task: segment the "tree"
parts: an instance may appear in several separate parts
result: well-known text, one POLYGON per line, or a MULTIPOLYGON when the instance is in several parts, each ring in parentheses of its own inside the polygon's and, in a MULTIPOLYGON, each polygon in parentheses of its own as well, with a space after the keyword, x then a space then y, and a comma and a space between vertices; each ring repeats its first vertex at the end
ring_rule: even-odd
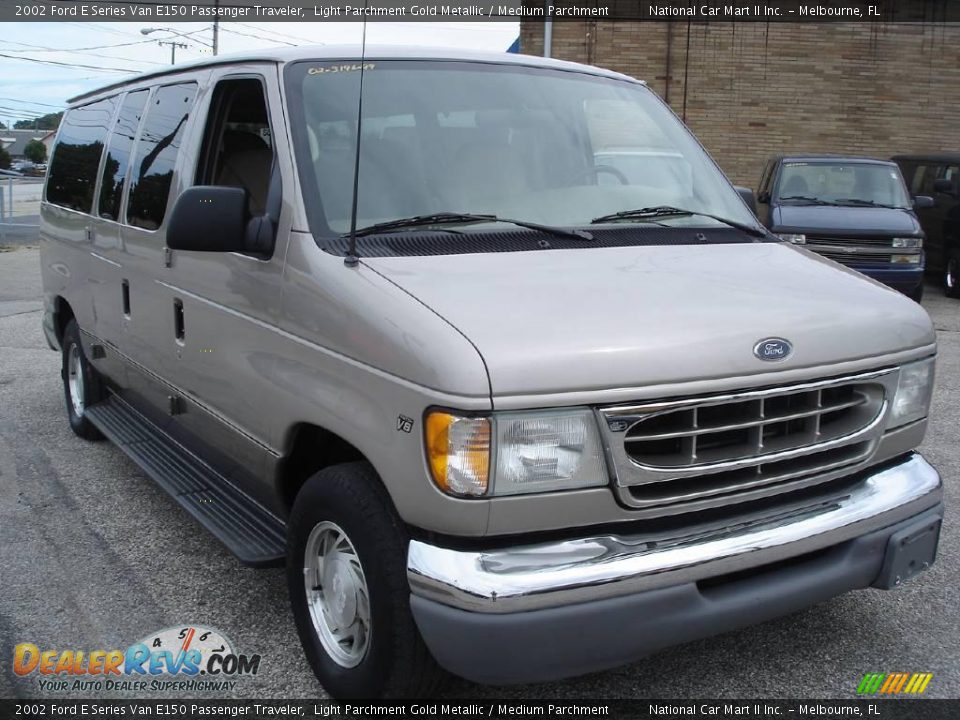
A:
POLYGON ((4 148, 0 147, 0 169, 9 169, 11 164, 11 158, 8 152, 4 148))
POLYGON ((47 114, 30 120, 22 120, 15 122, 14 127, 16 129, 56 130, 64 113, 61 112, 47 114))
POLYGON ((24 146, 24 155, 31 161, 38 164, 45 162, 47 155, 46 147, 40 140, 32 139, 24 146))

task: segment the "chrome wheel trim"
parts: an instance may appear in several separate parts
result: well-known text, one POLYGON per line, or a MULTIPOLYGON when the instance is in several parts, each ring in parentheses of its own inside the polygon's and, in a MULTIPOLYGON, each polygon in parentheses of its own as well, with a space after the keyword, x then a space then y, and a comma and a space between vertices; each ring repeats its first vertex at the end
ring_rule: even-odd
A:
POLYGON ((338 525, 329 521, 322 521, 313 528, 306 543, 303 568, 306 599, 314 629, 329 657, 342 667, 349 668, 357 666, 364 658, 369 648, 371 632, 371 618, 368 587, 359 557, 350 539, 338 525))
POLYGON ((948 289, 953 290, 957 288, 958 284, 958 271, 960 271, 958 267, 959 262, 955 257, 951 257, 948 261, 945 276, 945 283, 948 289))
POLYGON ((82 364, 81 352, 78 344, 74 343, 70 347, 68 351, 67 376, 71 403, 74 414, 78 417, 82 417, 84 412, 84 378, 82 364))

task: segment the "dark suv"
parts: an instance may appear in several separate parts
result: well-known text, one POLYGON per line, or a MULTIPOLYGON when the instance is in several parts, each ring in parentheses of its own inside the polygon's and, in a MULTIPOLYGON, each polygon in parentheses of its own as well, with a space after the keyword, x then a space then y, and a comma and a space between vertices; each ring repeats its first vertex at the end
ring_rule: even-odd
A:
POLYGON ((922 193, 933 197, 933 206, 924 208, 917 213, 926 237, 925 250, 927 271, 941 278, 947 295, 956 298, 960 297, 960 152, 945 152, 916 155, 902 155, 892 158, 898 165, 912 193, 922 193))
POLYGON ((931 197, 919 196, 911 199, 897 165, 893 162, 878 159, 817 155, 777 156, 767 162, 757 194, 758 217, 775 234, 865 274, 920 301, 923 290, 924 253, 924 234, 913 209, 932 206, 931 197))

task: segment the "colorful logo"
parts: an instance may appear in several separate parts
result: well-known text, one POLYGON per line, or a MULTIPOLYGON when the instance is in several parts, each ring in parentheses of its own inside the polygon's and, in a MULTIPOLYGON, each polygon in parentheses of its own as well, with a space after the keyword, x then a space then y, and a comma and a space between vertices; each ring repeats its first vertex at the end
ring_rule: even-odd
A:
POLYGON ((197 625, 170 627, 150 635, 122 650, 59 650, 51 649, 43 650, 34 643, 20 643, 14 647, 13 670, 19 676, 38 675, 41 690, 163 690, 230 689, 234 683, 222 681, 239 677, 257 675, 262 656, 241 654, 235 651, 233 644, 218 630, 197 625), (208 676, 210 681, 197 681, 184 685, 183 680, 196 680, 198 676, 208 676), (182 678, 180 683, 162 679, 172 677, 182 678))
POLYGON ((866 673, 857 688, 857 694, 907 694, 918 695, 924 693, 933 677, 933 673, 866 673))

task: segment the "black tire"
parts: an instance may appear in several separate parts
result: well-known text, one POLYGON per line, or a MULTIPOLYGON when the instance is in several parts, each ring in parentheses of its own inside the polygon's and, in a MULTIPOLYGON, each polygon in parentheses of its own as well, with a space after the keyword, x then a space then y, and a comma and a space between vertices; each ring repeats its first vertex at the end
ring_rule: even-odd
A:
POLYGON ((97 441, 104 439, 102 434, 84 415, 84 409, 104 398, 104 390, 100 376, 85 357, 81 343, 79 327, 75 319, 71 319, 65 328, 62 340, 62 375, 65 401, 70 425, 75 434, 86 440, 97 441), (80 393, 79 402, 75 402, 72 386, 80 393), (71 383, 71 377, 76 374, 80 381, 71 383), (71 354, 75 352, 75 358, 71 362, 71 354))
POLYGON ((944 269, 943 284, 945 293, 948 297, 955 298, 960 298, 960 248, 954 247, 948 249, 944 269))
MULTIPOLYGON (((411 613, 406 568, 408 534, 373 468, 363 461, 328 467, 309 478, 297 495, 288 523, 287 578, 294 620, 307 658, 320 683, 333 698, 403 698, 426 697, 437 691, 445 676, 424 645, 411 613), (356 649, 363 644, 355 638, 341 647, 363 658, 348 668, 329 653, 320 635, 334 623, 333 619, 323 628, 314 621, 307 595, 307 583, 318 579, 314 599, 327 592, 320 583, 330 586, 329 601, 334 613, 346 606, 357 609, 351 627, 355 627, 363 604, 357 591, 352 604, 343 598, 355 589, 356 573, 338 584, 335 574, 319 582, 319 571, 308 571, 308 546, 315 547, 323 533, 341 531, 348 539, 347 553, 356 552, 367 592, 369 631, 363 653, 356 649)), ((349 563, 336 565, 328 555, 324 567, 354 567, 349 563)), ((320 612, 321 618, 332 618, 331 614, 320 612)), ((348 623, 341 615, 339 623, 348 623)))
POLYGON ((924 293, 924 288, 923 284, 920 284, 912 291, 908 293, 908 297, 909 297, 917 303, 921 303, 924 293))

